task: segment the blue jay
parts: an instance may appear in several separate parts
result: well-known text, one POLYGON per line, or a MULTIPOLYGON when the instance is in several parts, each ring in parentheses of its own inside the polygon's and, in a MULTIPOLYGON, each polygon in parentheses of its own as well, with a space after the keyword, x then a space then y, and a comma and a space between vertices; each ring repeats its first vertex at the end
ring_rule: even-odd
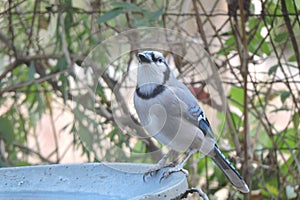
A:
POLYGON ((166 160, 173 152, 188 151, 187 155, 180 164, 168 170, 162 177, 166 177, 170 174, 177 171, 181 171, 187 174, 187 171, 183 168, 188 159, 195 153, 199 152, 210 157, 222 171, 232 184, 241 192, 248 193, 249 190, 247 185, 239 173, 224 156, 216 144, 214 136, 208 120, 198 104, 197 100, 183 83, 177 80, 166 62, 165 58, 160 52, 154 51, 145 51, 138 54, 139 63, 138 65, 137 84, 134 96, 134 105, 141 123, 141 124, 147 132, 161 143, 171 148, 171 151, 167 154, 152 168, 146 174, 150 174, 166 166, 166 160))

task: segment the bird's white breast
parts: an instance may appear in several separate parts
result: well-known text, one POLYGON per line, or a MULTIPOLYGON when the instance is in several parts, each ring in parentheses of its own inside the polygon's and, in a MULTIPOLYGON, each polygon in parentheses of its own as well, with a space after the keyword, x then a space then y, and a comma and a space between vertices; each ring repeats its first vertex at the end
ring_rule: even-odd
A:
POLYGON ((167 88, 163 93, 159 95, 154 98, 148 99, 141 99, 135 93, 134 100, 135 106, 142 125, 147 131, 150 135, 154 137, 160 142, 164 144, 177 151, 185 151, 191 147, 200 149, 202 141, 204 137, 202 131, 185 119, 183 116, 186 108, 185 107, 170 88, 167 88))

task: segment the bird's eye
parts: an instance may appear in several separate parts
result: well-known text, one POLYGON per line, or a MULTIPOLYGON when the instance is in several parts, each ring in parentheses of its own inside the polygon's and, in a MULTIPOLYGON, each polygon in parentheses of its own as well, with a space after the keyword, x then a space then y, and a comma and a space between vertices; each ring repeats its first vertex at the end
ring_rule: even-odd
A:
POLYGON ((163 62, 162 58, 158 58, 158 62, 161 63, 163 62))

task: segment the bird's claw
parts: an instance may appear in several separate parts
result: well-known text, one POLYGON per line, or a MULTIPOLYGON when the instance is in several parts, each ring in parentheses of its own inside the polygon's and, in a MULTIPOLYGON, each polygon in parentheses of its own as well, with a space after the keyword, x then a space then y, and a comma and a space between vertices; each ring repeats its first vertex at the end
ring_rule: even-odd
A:
POLYGON ((186 175, 186 177, 188 177, 188 173, 189 174, 187 170, 180 166, 176 166, 174 167, 169 169, 165 172, 164 172, 162 177, 160 178, 160 182, 164 179, 165 179, 170 175, 175 172, 179 172, 180 171, 186 175))
POLYGON ((145 172, 143 176, 143 180, 145 183, 146 179, 146 178, 148 175, 152 176, 156 175, 159 170, 167 167, 174 167, 174 165, 171 161, 171 163, 169 163, 163 166, 156 166, 150 169, 146 172, 145 172))
POLYGON ((144 173, 143 178, 144 183, 146 181, 146 177, 149 175, 152 176, 156 174, 159 170, 160 169, 155 169, 157 170, 147 171, 148 172, 144 173))

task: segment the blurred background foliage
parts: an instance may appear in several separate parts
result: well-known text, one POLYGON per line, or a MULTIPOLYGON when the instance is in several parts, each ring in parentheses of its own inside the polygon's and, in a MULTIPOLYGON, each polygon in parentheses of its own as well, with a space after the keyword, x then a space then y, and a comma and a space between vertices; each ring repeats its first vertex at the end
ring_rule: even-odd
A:
MULTIPOLYGON (((53 163, 59 163, 93 161, 102 161, 78 138, 80 136, 98 143, 102 148, 103 159, 109 157, 111 161, 117 155, 107 145, 117 145, 122 148, 140 152, 155 151, 161 147, 151 139, 133 141, 129 134, 120 134, 112 116, 111 101, 107 91, 113 92, 115 77, 105 76, 95 92, 98 104, 85 113, 82 118, 89 117, 88 112, 94 112, 100 120, 92 124, 107 132, 104 137, 90 137, 86 129, 75 129, 74 113, 81 108, 73 109, 72 100, 78 89, 71 86, 77 76, 72 70, 74 65, 81 66, 84 59, 93 48, 102 41, 123 31, 144 27, 162 27, 178 31, 191 37, 205 48, 214 61, 222 78, 227 97, 226 128, 222 127, 219 131, 222 135, 218 142, 227 156, 240 170, 251 188, 251 193, 247 195, 238 194, 211 161, 206 159, 198 160, 196 156, 189 161, 190 183, 193 187, 200 186, 214 199, 300 199, 300 165, 299 118, 300 56, 299 52, 300 36, 300 2, 295 0, 248 0, 244 1, 232 0, 214 0, 208 1, 192 0, 182 1, 134 0, 117 2, 92 0, 76 1, 68 0, 34 1, 16 0, 0 1, 0 155, 0 167, 53 163)), ((189 83, 195 90, 200 101, 212 102, 206 88, 205 83, 189 83)), ((126 59, 125 67, 117 67, 119 63, 115 63, 115 71, 127 69, 134 57, 134 51, 126 59)), ((187 64, 174 57, 174 63, 178 69, 187 64)), ((156 162, 161 155, 156 155, 150 160, 136 160, 136 162, 156 162)), ((88 122, 95 121, 92 115, 88 122)), ((82 124, 88 126, 83 119, 82 124)), ((105 54, 101 59, 105 60, 105 54)))

